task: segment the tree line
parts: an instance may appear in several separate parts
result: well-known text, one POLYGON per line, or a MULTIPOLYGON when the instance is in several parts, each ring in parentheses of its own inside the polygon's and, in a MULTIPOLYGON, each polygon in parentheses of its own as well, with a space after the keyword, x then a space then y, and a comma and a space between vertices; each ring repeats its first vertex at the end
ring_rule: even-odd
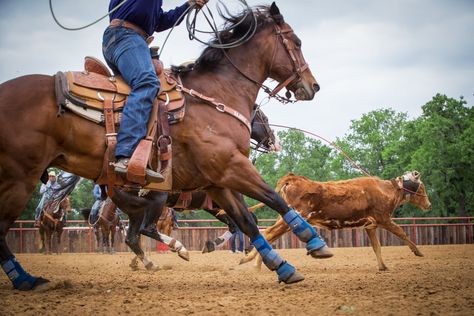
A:
MULTIPOLYGON (((407 204, 395 212, 395 217, 428 216, 474 216, 474 107, 469 107, 463 97, 456 99, 438 94, 422 107, 422 114, 418 117, 409 119, 407 113, 397 112, 390 108, 381 108, 365 114, 360 118, 352 121, 347 134, 335 140, 333 144, 341 149, 369 174, 384 179, 391 179, 402 175, 407 171, 418 170, 425 185, 432 204, 432 211, 425 213, 407 204)), ((282 151, 278 153, 262 154, 256 160, 256 167, 270 186, 275 187, 279 178, 290 172, 318 181, 339 180, 365 176, 356 166, 337 151, 334 147, 300 131, 292 130, 285 130, 277 132, 282 144, 282 151)), ((81 182, 71 195, 71 202, 74 209, 89 207, 93 204, 92 188, 93 182, 89 180, 81 182)), ((39 184, 21 218, 31 220, 40 197, 39 184)), ((277 213, 265 207, 257 211, 258 218, 275 218, 277 213)), ((179 216, 183 217, 208 218, 202 211, 179 216)), ((248 204, 253 205, 258 201, 247 199, 248 204)), ((77 212, 71 217, 78 218, 77 212)))

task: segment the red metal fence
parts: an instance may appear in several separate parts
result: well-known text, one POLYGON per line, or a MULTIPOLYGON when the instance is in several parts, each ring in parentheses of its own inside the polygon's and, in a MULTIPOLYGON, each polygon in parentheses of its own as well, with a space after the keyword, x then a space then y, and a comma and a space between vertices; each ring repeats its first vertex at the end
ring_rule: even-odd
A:
MULTIPOLYGON (((455 244, 469 244, 474 243, 473 231, 474 217, 432 217, 428 218, 394 218, 400 225, 411 240, 420 245, 455 244)), ((179 220, 179 230, 173 231, 172 236, 178 239, 190 250, 201 250, 206 240, 212 240, 224 233, 227 228, 222 226, 213 226, 218 220, 179 220)), ((64 252, 96 252, 96 246, 95 236, 91 228, 85 225, 84 221, 70 220, 65 228, 61 242, 61 246, 64 252)), ((33 221, 16 221, 7 236, 7 242, 14 253, 31 253, 38 252, 40 247, 40 237, 37 228, 33 228, 33 221)), ((362 228, 357 228, 338 230, 328 230, 315 227, 330 247, 350 247, 371 246, 368 237, 362 228)), ((273 244, 277 248, 300 248, 305 246, 292 234, 286 234, 273 244)), ((402 241, 392 234, 382 229, 378 229, 378 236, 382 245, 403 245, 402 241)), ((155 241, 144 238, 144 247, 147 251, 164 249, 161 245, 155 241)), ((116 251, 130 251, 124 242, 124 236, 119 232, 116 236, 116 251)), ((259 220, 259 224, 266 224, 259 229, 265 229, 266 225, 271 225, 276 220, 259 220)), ((247 237, 244 244, 248 245, 247 237)))

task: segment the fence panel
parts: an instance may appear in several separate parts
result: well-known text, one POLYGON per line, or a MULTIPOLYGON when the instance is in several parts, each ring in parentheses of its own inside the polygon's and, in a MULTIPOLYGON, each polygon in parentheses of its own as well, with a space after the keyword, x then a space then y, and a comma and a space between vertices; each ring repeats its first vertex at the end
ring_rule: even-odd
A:
MULTIPOLYGON (((456 218, 402 218, 393 220, 405 222, 401 226, 409 238, 417 244, 422 245, 455 244, 469 244, 474 242, 473 233, 474 217, 458 217, 456 218)), ((227 227, 193 227, 192 225, 216 223, 216 220, 181 220, 179 229, 172 232, 172 237, 178 239, 190 250, 201 250, 206 240, 213 240, 225 232, 227 227)), ((69 221, 63 233, 61 244, 63 252, 75 252, 80 253, 97 251, 97 245, 96 238, 92 229, 84 226, 82 221, 69 221)), ((7 242, 11 250, 16 253, 32 253, 39 252, 41 242, 38 229, 32 227, 34 221, 17 221, 7 236, 7 242)), ((316 227, 316 229, 326 241, 330 247, 366 247, 371 245, 367 235, 362 228, 357 228, 338 230, 327 230, 316 227)), ((288 233, 273 243, 275 248, 303 248, 304 244, 293 234, 288 233)), ((383 246, 397 246, 405 244, 398 237, 382 229, 377 229, 378 237, 383 246)), ((167 249, 154 240, 144 237, 142 243, 146 252, 167 249)), ((130 251, 125 243, 125 236, 119 231, 115 237, 115 251, 130 251)), ((275 220, 262 220, 259 222, 272 224, 275 220)), ((249 240, 245 237, 245 246, 249 246, 249 240)), ((228 249, 228 245, 224 245, 224 249, 228 249)), ((263 231, 266 227, 260 227, 263 231)))

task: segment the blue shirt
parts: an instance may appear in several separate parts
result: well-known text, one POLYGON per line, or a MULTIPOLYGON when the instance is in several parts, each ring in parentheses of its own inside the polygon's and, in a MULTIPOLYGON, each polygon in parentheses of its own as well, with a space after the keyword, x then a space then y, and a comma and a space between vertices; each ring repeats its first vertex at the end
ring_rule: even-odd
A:
MULTIPOLYGON (((152 35, 155 31, 158 32, 166 30, 173 26, 188 7, 188 2, 182 5, 166 12, 161 9, 163 0, 127 0, 126 2, 110 15, 110 20, 117 19, 125 20, 138 26, 145 31, 148 35, 152 35)), ((114 8, 124 0, 111 0, 109 6, 109 11, 114 8)))

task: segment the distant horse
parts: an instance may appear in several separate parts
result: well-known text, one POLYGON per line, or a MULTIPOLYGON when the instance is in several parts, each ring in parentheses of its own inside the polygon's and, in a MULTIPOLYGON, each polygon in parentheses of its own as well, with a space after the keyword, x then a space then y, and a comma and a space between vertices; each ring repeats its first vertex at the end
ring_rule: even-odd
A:
POLYGON ((65 197, 56 207, 52 200, 48 201, 43 208, 43 212, 40 218, 40 222, 39 231, 41 237, 42 245, 41 252, 44 252, 44 254, 52 254, 53 244, 56 254, 60 254, 62 252, 60 246, 63 229, 65 225, 65 220, 66 212, 69 212, 71 209, 70 200, 69 196, 65 197), (53 237, 55 237, 55 243, 53 243, 53 237))
MULTIPOLYGON (((250 135, 248 125, 256 98, 266 79, 271 78, 280 83, 272 92, 265 88, 272 96, 285 87, 299 100, 312 100, 319 88, 301 52, 301 41, 284 19, 275 3, 245 11, 237 16, 225 17, 225 27, 216 36, 213 45, 233 43, 250 33, 247 39, 224 49, 217 47, 206 47, 191 71, 179 74, 186 96, 186 117, 182 122, 171 126, 173 161, 171 192, 205 189, 244 233, 266 254, 264 261, 267 266, 278 274, 278 279, 286 283, 298 282, 304 279, 293 266, 279 256, 263 238, 245 205, 243 194, 264 203, 295 224, 294 233, 307 244, 307 251, 313 255, 324 247, 314 229, 292 209, 285 202, 264 180, 248 158, 250 135), (208 98, 200 98, 196 91, 205 94, 208 98)), ((0 161, 0 255, 0 262, 4 262, 18 276, 12 279, 13 287, 29 290, 49 281, 34 277, 25 272, 8 247, 5 237, 11 225, 23 211, 38 181, 46 168, 52 166, 71 172, 88 179, 98 179, 101 173, 106 145, 103 126, 84 119, 67 110, 58 112, 54 76, 40 75, 29 75, 10 80, 0 85, 0 161)), ((149 223, 157 216, 143 215, 143 208, 136 211, 126 197, 131 195, 114 188, 114 201, 129 217, 131 222, 149 223)), ((145 256, 138 245, 139 226, 137 231, 131 231, 129 245, 138 256, 145 256)), ((143 198, 164 204, 166 200, 152 192, 143 198)), ((161 212, 161 207, 151 212, 161 212)))
POLYGON ((93 226, 96 237, 97 243, 97 249, 99 252, 102 248, 102 253, 106 253, 115 254, 115 236, 116 230, 120 223, 120 218, 117 211, 117 207, 109 197, 106 200, 102 202, 99 211, 98 215, 98 219, 93 223, 90 222, 90 217, 91 209, 89 208, 81 209, 80 211, 85 219, 89 224, 93 226))

